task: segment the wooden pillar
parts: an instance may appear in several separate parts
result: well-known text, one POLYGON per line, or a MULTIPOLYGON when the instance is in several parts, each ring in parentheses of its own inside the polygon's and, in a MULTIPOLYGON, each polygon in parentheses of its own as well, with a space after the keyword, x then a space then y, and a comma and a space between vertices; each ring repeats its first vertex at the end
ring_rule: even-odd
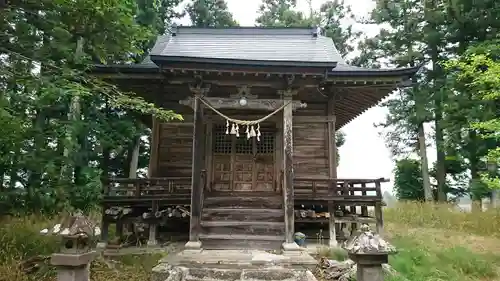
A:
POLYGON ((211 184, 213 180, 212 178, 213 174, 212 170, 213 156, 213 149, 212 151, 213 142, 212 144, 213 138, 213 123, 212 121, 208 121, 205 127, 206 131, 205 132, 205 144, 204 148, 205 162, 205 182, 206 186, 204 186, 206 192, 210 192, 211 190, 211 184))
MULTIPOLYGON (((375 210, 376 226, 376 231, 381 237, 383 234, 383 222, 382 205, 382 201, 378 201, 375 205, 374 212, 375 210)), ((377 197, 382 198, 381 185, 381 183, 378 179, 375 183, 376 185, 376 191, 377 197)))
MULTIPOLYGON (((369 216, 368 213, 368 207, 366 205, 362 205, 364 206, 361 206, 361 216, 365 218, 369 216)), ((366 183, 362 183, 361 186, 363 190, 362 191, 362 197, 367 196, 366 185, 366 183)))
POLYGON ((190 226, 189 241, 185 247, 189 249, 201 249, 201 243, 199 240, 199 235, 201 231, 201 221, 203 190, 201 177, 203 166, 203 155, 204 137, 203 116, 201 102, 198 98, 195 97, 193 107, 194 111, 193 136, 192 163, 192 173, 191 196, 191 209, 190 226))
MULTIPOLYGON (((147 244, 149 246, 155 246, 158 244, 157 241, 156 237, 157 235, 157 226, 156 222, 153 222, 149 224, 149 234, 147 244)), ((158 212, 159 208, 158 202, 157 200, 153 200, 152 203, 152 209, 151 213, 154 217, 157 212, 158 212)))
MULTIPOLYGON (((328 121, 327 126, 328 153, 328 157, 329 175, 330 179, 333 179, 329 186, 329 195, 332 196, 337 188, 337 159, 336 154, 337 146, 336 148, 335 129, 335 120, 334 101, 333 96, 329 98, 327 108, 328 121)), ((338 245, 336 237, 335 218, 335 206, 333 201, 328 201, 329 221, 329 247, 337 247, 338 245)))
POLYGON ((283 245, 284 251, 299 249, 298 245, 294 241, 294 193, 293 180, 294 176, 293 167, 293 125, 292 121, 293 115, 293 105, 290 101, 292 100, 292 94, 290 91, 286 91, 283 96, 285 103, 289 103, 283 109, 283 167, 284 171, 283 184, 284 211, 285 215, 285 242, 283 245))

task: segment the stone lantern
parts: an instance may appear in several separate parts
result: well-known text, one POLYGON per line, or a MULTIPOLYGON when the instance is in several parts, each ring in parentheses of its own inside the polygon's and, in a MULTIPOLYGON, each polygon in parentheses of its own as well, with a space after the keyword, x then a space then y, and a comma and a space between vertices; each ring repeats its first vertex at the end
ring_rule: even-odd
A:
POLYGON ((396 249, 377 234, 373 233, 368 225, 364 224, 360 227, 360 232, 356 235, 352 236, 344 245, 344 249, 348 252, 349 258, 356 262, 357 266, 356 281, 384 281, 384 271, 382 265, 388 263, 388 258, 389 254, 396 253, 396 249))
POLYGON ((57 267, 58 271, 58 281, 89 281, 89 267, 92 260, 94 259, 96 252, 92 250, 92 243, 94 240, 94 236, 99 235, 100 229, 90 220, 79 212, 64 219, 62 223, 56 224, 50 232, 48 229, 41 230, 41 234, 58 235, 61 239, 60 252, 52 254, 51 259, 51 264, 57 267))

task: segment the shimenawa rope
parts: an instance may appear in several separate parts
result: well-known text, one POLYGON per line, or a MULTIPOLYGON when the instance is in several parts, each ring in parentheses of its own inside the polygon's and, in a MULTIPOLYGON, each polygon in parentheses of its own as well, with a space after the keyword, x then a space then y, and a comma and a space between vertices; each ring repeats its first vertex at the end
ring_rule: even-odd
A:
POLYGON ((259 142, 261 137, 260 128, 260 123, 263 122, 280 111, 286 106, 292 102, 291 100, 285 103, 280 107, 266 116, 256 120, 240 120, 229 117, 219 111, 212 106, 205 100, 201 97, 197 96, 198 99, 209 108, 217 114, 226 120, 226 134, 233 134, 239 137, 239 126, 246 126, 246 130, 245 132, 248 140, 251 137, 256 137, 259 142), (232 123, 231 130, 229 130, 229 124, 232 123), (253 127, 257 124, 257 128, 253 127))

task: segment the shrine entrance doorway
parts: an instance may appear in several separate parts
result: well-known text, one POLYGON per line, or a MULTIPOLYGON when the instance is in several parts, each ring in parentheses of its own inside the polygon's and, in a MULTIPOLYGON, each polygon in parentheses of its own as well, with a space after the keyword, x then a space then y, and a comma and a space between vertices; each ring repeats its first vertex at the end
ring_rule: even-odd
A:
POLYGON ((243 131, 238 138, 236 135, 226 134, 226 126, 222 125, 214 126, 212 135, 213 137, 213 146, 212 157, 213 161, 212 170, 212 191, 219 192, 251 192, 255 191, 264 192, 277 192, 276 173, 276 133, 277 131, 275 126, 264 124, 260 129, 261 133, 259 142, 256 137, 247 138, 243 131))

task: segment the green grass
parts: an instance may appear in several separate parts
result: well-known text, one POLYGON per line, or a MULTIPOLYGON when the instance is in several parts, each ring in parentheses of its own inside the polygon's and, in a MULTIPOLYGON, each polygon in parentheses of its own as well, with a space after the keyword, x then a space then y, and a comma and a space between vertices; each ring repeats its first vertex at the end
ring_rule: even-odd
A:
POLYGON ((386 224, 385 232, 389 241, 398 249, 398 253, 390 258, 390 263, 394 269, 407 279, 412 281, 437 280, 461 281, 484 280, 499 280, 500 250, 500 214, 499 210, 491 210, 479 213, 470 213, 456 211, 453 207, 445 204, 430 204, 406 202, 384 211, 384 217, 386 224))
MULTIPOLYGON (((58 250, 59 246, 57 238, 53 236, 43 236, 39 233, 41 229, 53 227, 59 221, 48 218, 36 216, 18 218, 0 218, 0 281, 56 281, 54 268, 47 266, 43 266, 37 272, 30 274, 25 274, 19 267, 20 263, 30 257, 48 255, 58 250)), ((150 271, 165 254, 144 254, 142 255, 134 255, 124 256, 117 258, 113 261, 104 259, 99 256, 93 263, 91 269, 91 281, 127 281, 150 280, 150 271)))
MULTIPOLYGON (((390 265, 401 274, 387 280, 392 281, 400 281, 404 280, 419 281, 499 281, 500 249, 500 216, 498 211, 489 211, 477 214, 456 212, 446 205, 434 205, 415 203, 404 203, 385 211, 385 237, 398 248, 398 253, 390 257, 390 265)), ((50 266, 42 267, 37 273, 26 275, 19 268, 19 263, 28 257, 39 255, 47 255, 58 249, 56 238, 39 235, 41 229, 53 226, 58 221, 38 216, 0 219, 0 277, 0 281, 55 281, 55 272, 50 266)), ((92 265, 91 277, 93 281, 123 281, 150 280, 151 269, 163 255, 157 254, 135 256, 124 256, 114 261, 98 258, 92 265)), ((342 260, 346 258, 345 251, 324 249, 319 252, 323 256, 328 256, 333 259, 342 260)))
MULTIPOLYGON (((390 258, 390 265, 405 278, 414 281, 441 280, 457 281, 476 280, 497 280, 497 265, 494 263, 499 261, 500 257, 492 254, 480 253, 476 253, 464 247, 451 245, 442 247, 435 245, 427 245, 420 240, 423 238, 402 236, 394 236, 391 242, 399 249, 398 253, 390 258)), ((395 278, 395 280, 405 280, 402 278, 395 278)))
POLYGON ((500 208, 483 212, 479 214, 470 212, 459 212, 454 207, 447 204, 435 204, 408 202, 398 203, 398 204, 390 209, 386 209, 384 213, 384 220, 388 222, 407 226, 427 228, 443 229, 470 234, 495 237, 500 238, 500 208))

